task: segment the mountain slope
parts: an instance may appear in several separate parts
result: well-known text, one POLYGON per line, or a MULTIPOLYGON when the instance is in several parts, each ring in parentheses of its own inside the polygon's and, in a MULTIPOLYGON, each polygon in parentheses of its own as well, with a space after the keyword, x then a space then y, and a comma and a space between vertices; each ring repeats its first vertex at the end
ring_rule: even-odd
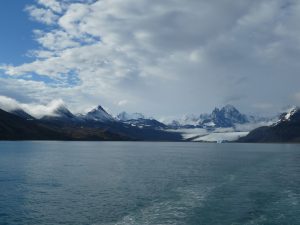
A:
POLYGON ((37 120, 28 120, 21 117, 8 112, 4 111, 0 109, 0 140, 84 140, 99 141, 108 140, 112 141, 117 140, 136 140, 128 137, 126 134, 120 134, 101 127, 96 127, 82 126, 82 124, 73 122, 72 120, 57 120, 52 118, 37 120))
POLYGON ((221 109, 215 108, 210 116, 210 118, 203 121, 203 124, 214 124, 214 127, 232 127, 236 124, 242 124, 248 122, 246 116, 240 113, 236 108, 231 105, 227 105, 221 109))
MULTIPOLYGON (((170 132, 155 129, 148 127, 141 128, 126 124, 117 121, 111 120, 111 116, 108 117, 109 120, 92 120, 94 119, 87 120, 78 118, 65 108, 61 108, 56 111, 55 116, 49 116, 38 119, 31 119, 23 118, 25 114, 21 113, 18 116, 0 109, 0 140, 73 140, 96 141, 126 141, 130 140, 151 141, 180 141, 181 137, 180 135, 170 132)), ((31 115, 26 115, 27 117, 31 115)))
POLYGON ((51 115, 47 115, 42 117, 41 120, 51 121, 52 120, 59 120, 57 121, 65 120, 69 120, 76 119, 76 116, 69 111, 64 105, 61 105, 59 106, 51 112, 51 115))
POLYGON ((69 138, 65 135, 52 129, 42 126, 38 124, 33 121, 29 121, 20 117, 4 111, 0 109, 0 140, 61 140, 69 138))
POLYGON ((87 120, 90 120, 102 122, 110 122, 114 121, 114 118, 103 109, 100 105, 94 109, 86 114, 86 115, 82 117, 87 120))
POLYGON ((250 132, 247 136, 240 139, 239 138, 239 142, 271 142, 300 142, 300 109, 298 108, 294 108, 289 111, 288 112, 281 115, 279 121, 270 126, 261 127, 254 130, 250 132))
POLYGON ((10 113, 20 117, 27 120, 34 120, 35 118, 24 111, 25 110, 20 109, 16 109, 12 111, 10 111, 10 113))

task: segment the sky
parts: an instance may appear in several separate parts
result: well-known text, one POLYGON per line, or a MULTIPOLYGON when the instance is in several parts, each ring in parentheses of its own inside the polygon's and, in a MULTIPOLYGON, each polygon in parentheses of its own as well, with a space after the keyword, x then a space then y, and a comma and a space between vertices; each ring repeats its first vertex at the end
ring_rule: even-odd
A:
POLYGON ((2 0, 0 4, 0 98, 29 105, 46 105, 62 101, 74 112, 83 112, 99 104, 114 114, 123 111, 144 113, 149 116, 164 117, 195 113, 209 112, 213 109, 230 103, 245 113, 270 114, 292 105, 300 105, 300 1, 296 0, 184 0, 59 0, 2 0))

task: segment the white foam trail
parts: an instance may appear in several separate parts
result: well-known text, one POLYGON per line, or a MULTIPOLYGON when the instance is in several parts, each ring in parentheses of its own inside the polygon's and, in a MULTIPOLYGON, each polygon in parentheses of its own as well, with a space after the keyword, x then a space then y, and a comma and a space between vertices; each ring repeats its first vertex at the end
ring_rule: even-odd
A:
POLYGON ((166 225, 170 224, 174 225, 181 224, 184 219, 189 211, 196 207, 201 206, 209 194, 214 188, 206 187, 194 186, 187 187, 177 189, 175 193, 174 199, 170 199, 162 202, 158 202, 151 205, 138 211, 134 214, 128 215, 126 216, 116 223, 111 223, 106 225, 161 225, 166 225))

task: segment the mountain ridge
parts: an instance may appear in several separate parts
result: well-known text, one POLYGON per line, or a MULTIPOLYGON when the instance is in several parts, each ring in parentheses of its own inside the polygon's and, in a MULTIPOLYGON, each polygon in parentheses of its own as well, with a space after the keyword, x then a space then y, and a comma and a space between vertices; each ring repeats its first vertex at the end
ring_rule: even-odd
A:
POLYGON ((258 143, 269 143, 282 142, 291 143, 300 142, 300 111, 299 107, 295 107, 290 110, 280 115, 279 120, 270 126, 266 126, 257 128, 252 131, 246 136, 238 140, 238 142, 258 143))
POLYGON ((226 128, 235 126, 235 124, 244 124, 248 122, 249 122, 247 116, 239 112, 234 106, 230 105, 225 105, 224 107, 220 108, 220 109, 216 107, 210 114, 201 114, 197 116, 193 114, 187 115, 181 120, 173 120, 169 125, 174 128, 226 128))
POLYGON ((116 141, 134 141, 138 140, 145 141, 181 141, 181 135, 174 133, 165 131, 153 126, 134 126, 130 123, 125 123, 117 121, 100 106, 97 107, 84 115, 76 116, 72 113, 64 106, 59 106, 52 111, 52 113, 41 118, 26 119, 30 115, 22 111, 14 112, 16 111, 8 112, 1 110, 3 115, 0 118, 0 140, 72 140, 103 141, 107 140, 116 141), (29 131, 26 132, 28 127, 29 131))
MULTIPOLYGON (((18 120, 24 129, 28 125, 32 129, 40 130, 44 128, 49 132, 53 130, 58 139, 75 140, 134 140, 169 141, 202 140, 201 135, 212 132, 216 134, 219 132, 227 133, 229 137, 231 132, 240 132, 237 137, 241 134, 250 131, 251 127, 256 128, 251 124, 247 124, 256 120, 241 113, 232 105, 227 105, 221 108, 215 108, 210 114, 190 115, 184 118, 182 123, 175 120, 170 124, 163 123, 151 117, 147 117, 140 113, 131 113, 123 112, 114 117, 111 115, 100 105, 85 114, 77 115, 73 114, 64 104, 60 104, 50 110, 44 110, 49 114, 40 118, 35 118, 21 109, 12 111, 7 113, 22 119, 22 121, 18 120), (191 131, 187 131, 180 132, 181 129, 187 129, 191 131), (25 125, 23 121, 28 121, 25 125), (198 131, 195 129, 201 129, 198 131)), ((298 111, 298 109, 280 116, 281 122, 291 122, 298 111)), ((17 124, 11 123, 11 130, 14 130, 17 124)), ((265 134, 267 128, 260 128, 265 134)), ((32 139, 36 138, 39 139, 39 136, 32 135, 32 139)), ((0 117, 0 122, 4 122, 0 117)), ((52 139, 51 134, 48 139, 52 139)), ((24 136, 29 138, 30 135, 24 136)), ((2 136, 5 137, 2 131, 2 136)))

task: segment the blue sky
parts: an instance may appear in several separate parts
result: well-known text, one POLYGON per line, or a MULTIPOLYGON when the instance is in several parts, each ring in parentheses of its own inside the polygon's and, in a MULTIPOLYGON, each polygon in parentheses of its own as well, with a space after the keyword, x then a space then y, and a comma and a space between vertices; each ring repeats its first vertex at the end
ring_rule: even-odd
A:
POLYGON ((0 1, 0 27, 1 31, 0 40, 0 63, 8 63, 19 64, 31 60, 26 56, 28 49, 33 49, 37 47, 37 45, 33 38, 32 30, 38 27, 42 27, 42 25, 29 20, 28 17, 28 13, 24 12, 25 5, 34 3, 30 0, 15 0, 7 1, 0 1))
POLYGON ((227 104, 233 104, 244 112, 267 114, 277 112, 290 105, 300 105, 299 71, 300 49, 300 2, 296 0, 258 0, 246 1, 230 0, 226 1, 212 0, 166 0, 162 1, 150 0, 89 0, 8 0, 0 2, 0 95, 10 98, 22 103, 46 104, 52 101, 63 102, 76 112, 81 112, 100 104, 114 114, 125 110, 131 112, 142 112, 149 116, 166 117, 192 113, 199 114, 227 104))

